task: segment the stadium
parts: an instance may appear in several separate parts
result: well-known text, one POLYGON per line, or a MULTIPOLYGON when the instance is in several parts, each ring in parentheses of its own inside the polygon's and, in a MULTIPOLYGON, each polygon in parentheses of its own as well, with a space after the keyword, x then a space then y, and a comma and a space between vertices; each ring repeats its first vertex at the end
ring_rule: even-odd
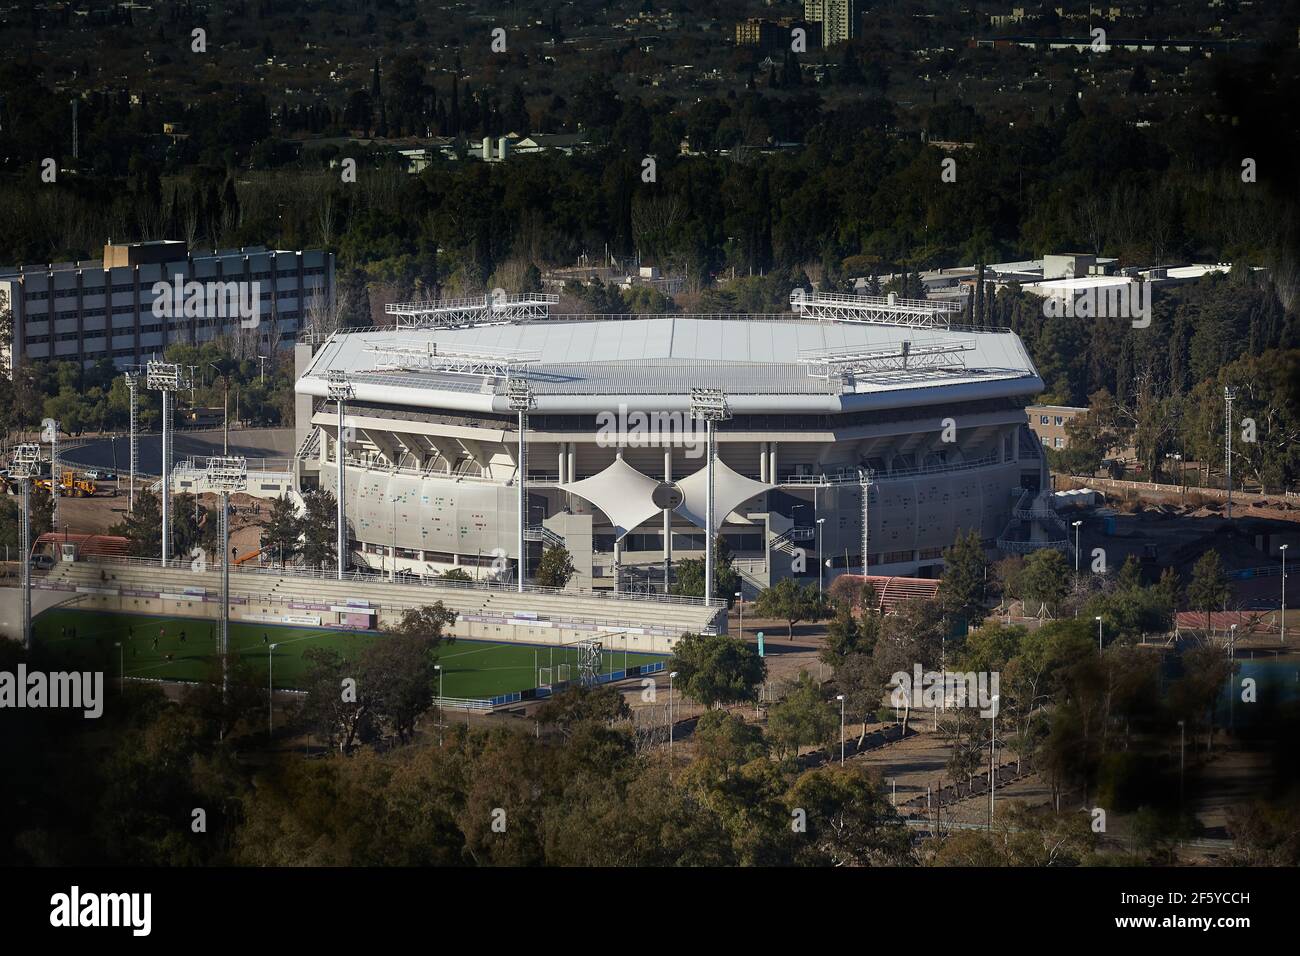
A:
POLYGON ((871 574, 937 578, 944 550, 960 531, 977 530, 986 547, 1023 550, 1060 543, 1048 507, 1030 504, 1048 486, 1044 452, 1028 427, 1024 407, 1044 386, 1017 335, 1007 330, 960 327, 957 303, 794 292, 789 313, 733 315, 551 315, 552 295, 500 295, 450 302, 389 304, 390 327, 343 330, 297 346, 299 481, 333 490, 343 461, 350 566, 425 578, 459 567, 476 579, 508 580, 523 549, 527 576, 549 545, 564 545, 576 568, 571 589, 662 592, 674 579, 676 561, 704 557, 708 515, 731 551, 745 591, 751 594, 787 576, 814 582, 866 566, 871 574), (711 509, 707 468, 710 427, 717 447, 711 509))

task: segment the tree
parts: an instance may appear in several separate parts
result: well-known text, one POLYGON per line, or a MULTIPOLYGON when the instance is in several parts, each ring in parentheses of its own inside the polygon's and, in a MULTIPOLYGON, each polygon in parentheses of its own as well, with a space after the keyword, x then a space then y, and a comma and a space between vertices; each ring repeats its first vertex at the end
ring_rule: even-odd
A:
POLYGON ((294 560, 301 550, 300 540, 303 534, 303 527, 293 503, 286 495, 282 495, 272 502, 267 520, 262 529, 260 541, 263 552, 272 554, 282 567, 294 560))
POLYGON ((802 620, 818 618, 823 615, 825 606, 824 598, 816 586, 811 584, 801 586, 792 578, 783 578, 774 585, 759 592, 754 607, 757 615, 786 620, 788 640, 792 640, 793 624, 802 620))
POLYGON ((472 582, 473 580, 470 574, 462 568, 456 567, 445 571, 439 576, 444 580, 458 582, 472 582))
POLYGON ((711 762, 725 779, 742 765, 767 756, 767 745, 762 732, 758 726, 747 722, 740 716, 723 709, 706 711, 697 721, 693 735, 696 760, 711 762))
POLYGON ((146 489, 139 489, 136 495, 135 510, 126 514, 122 522, 110 528, 110 533, 127 538, 128 550, 132 557, 156 557, 160 555, 161 541, 161 500, 158 494, 146 489))
POLYGON ((1032 552, 1025 562, 1023 578, 1024 599, 1038 602, 1054 612, 1058 609, 1060 601, 1068 594, 1070 577, 1069 568, 1063 555, 1055 549, 1044 548, 1032 552))
POLYGON ((304 718, 327 742, 332 749, 337 748, 340 754, 347 755, 358 741, 367 739, 373 727, 371 700, 364 686, 355 678, 356 670, 336 649, 311 647, 302 654, 307 666, 304 681, 307 697, 303 707, 304 718))
MULTIPOLYGON (((740 574, 733 569, 734 556, 722 534, 715 537, 714 559, 714 594, 730 603, 740 586, 740 574)), ((688 558, 675 563, 676 582, 671 589, 671 593, 702 598, 705 592, 704 583, 705 563, 703 559, 688 558)))
POLYGON ((806 842, 798 851, 798 862, 804 865, 858 866, 898 866, 912 862, 913 856, 911 835, 896 811, 890 805, 878 781, 863 766, 830 764, 800 775, 786 798, 789 808, 803 810, 806 815, 806 842))
MULTIPOLYGON (((446 626, 455 622, 456 614, 445 607, 440 600, 433 604, 404 610, 400 621, 388 630, 393 634, 415 637, 431 642, 435 648, 444 640, 446 626)), ((448 642, 454 642, 454 636, 445 636, 448 642)))
POLYGON ((541 587, 561 589, 565 588, 575 572, 570 552, 562 546, 556 545, 546 549, 535 570, 534 583, 541 587))
POLYGON ((302 519, 302 539, 301 552, 305 566, 317 569, 327 567, 337 562, 337 511, 334 495, 329 491, 317 488, 303 492, 304 512, 302 519))
POLYGON ((1227 578, 1217 551, 1211 549, 1201 556, 1193 567, 1192 579, 1187 589, 1187 598, 1192 608, 1205 611, 1207 632, 1211 631, 1211 612, 1223 608, 1231 593, 1227 578))
POLYGON ((797 754, 800 747, 807 745, 827 748, 828 752, 838 739, 840 728, 839 714, 823 697, 820 689, 806 671, 801 671, 797 681, 788 693, 769 710, 767 734, 780 754, 797 754))
POLYGON ((402 743, 409 740, 419 717, 431 707, 437 688, 436 656, 434 652, 441 638, 431 638, 419 628, 410 632, 386 634, 368 646, 361 655, 358 668, 360 685, 365 688, 370 710, 376 720, 388 722, 402 743))
POLYGON ((676 644, 667 669, 678 672, 678 683, 684 695, 710 708, 720 705, 753 701, 756 697, 756 688, 766 677, 766 663, 745 641, 723 635, 684 634, 676 644))
POLYGON ((572 736, 575 727, 582 723, 593 722, 603 725, 608 725, 631 718, 631 710, 621 692, 610 686, 588 686, 579 684, 571 686, 548 699, 537 711, 536 718, 540 723, 556 725, 567 738, 572 736))
POLYGON ((943 554, 945 564, 939 595, 947 614, 963 616, 971 626, 976 626, 984 615, 985 582, 988 570, 988 564, 978 531, 974 529, 963 535, 959 532, 953 545, 945 550, 943 554))

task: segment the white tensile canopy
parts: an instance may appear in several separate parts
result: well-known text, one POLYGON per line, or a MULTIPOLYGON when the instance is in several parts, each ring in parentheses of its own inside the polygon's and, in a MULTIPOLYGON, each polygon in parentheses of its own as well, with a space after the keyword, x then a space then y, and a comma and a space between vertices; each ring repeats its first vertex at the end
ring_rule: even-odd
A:
POLYGON ((590 478, 559 485, 562 490, 577 495, 597 507, 614 524, 617 540, 633 529, 663 511, 653 503, 652 495, 660 482, 642 473, 622 459, 617 457, 607 468, 590 478))
MULTIPOLYGON (((777 486, 753 480, 735 471, 719 458, 715 458, 714 517, 714 532, 719 529, 729 515, 745 502, 777 486)), ((700 528, 706 528, 707 492, 707 466, 677 483, 683 494, 683 503, 675 510, 700 528)))

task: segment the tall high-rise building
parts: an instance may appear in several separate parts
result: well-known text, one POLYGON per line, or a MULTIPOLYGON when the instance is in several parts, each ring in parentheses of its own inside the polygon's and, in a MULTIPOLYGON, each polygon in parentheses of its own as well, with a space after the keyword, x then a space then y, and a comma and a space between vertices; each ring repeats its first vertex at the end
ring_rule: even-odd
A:
POLYGON ((830 47, 857 37, 859 32, 859 8, 857 0, 804 0, 805 20, 822 23, 822 35, 823 47, 830 47))

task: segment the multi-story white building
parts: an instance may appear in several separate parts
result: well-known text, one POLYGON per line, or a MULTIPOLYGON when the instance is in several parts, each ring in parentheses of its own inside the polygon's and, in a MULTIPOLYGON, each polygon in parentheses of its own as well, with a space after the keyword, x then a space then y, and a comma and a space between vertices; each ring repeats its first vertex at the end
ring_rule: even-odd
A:
POLYGON ((91 362, 110 357, 119 366, 139 364, 176 342, 200 343, 235 332, 253 339, 261 351, 291 344, 303 328, 308 309, 331 302, 334 289, 334 256, 328 252, 268 250, 260 246, 195 254, 181 240, 107 244, 102 260, 0 267, 0 306, 12 311, 13 347, 3 360, 6 374, 28 361, 47 360, 91 362))
POLYGON ((1043 385, 1018 337, 1009 331, 957 329, 950 306, 892 298, 794 297, 792 314, 745 316, 514 316, 481 307, 478 315, 430 312, 428 325, 336 333, 322 345, 301 344, 297 355, 301 473, 333 491, 340 457, 344 458, 351 564, 424 576, 463 566, 474 577, 512 569, 518 556, 518 431, 510 386, 526 382, 535 402, 526 423, 527 565, 534 568, 545 543, 565 543, 577 570, 575 586, 599 588, 635 583, 659 590, 671 561, 703 556, 707 483, 703 425, 691 419, 692 388, 720 388, 732 416, 716 426, 715 530, 727 540, 748 590, 791 575, 812 582, 863 566, 863 477, 869 473, 867 548, 871 573, 935 577, 957 532, 975 530, 990 549, 1004 541, 1017 551, 1043 535, 1025 516, 1035 492, 1047 486, 1044 456, 1026 423, 1025 406, 1043 385), (349 394, 341 437, 330 385, 349 394))

